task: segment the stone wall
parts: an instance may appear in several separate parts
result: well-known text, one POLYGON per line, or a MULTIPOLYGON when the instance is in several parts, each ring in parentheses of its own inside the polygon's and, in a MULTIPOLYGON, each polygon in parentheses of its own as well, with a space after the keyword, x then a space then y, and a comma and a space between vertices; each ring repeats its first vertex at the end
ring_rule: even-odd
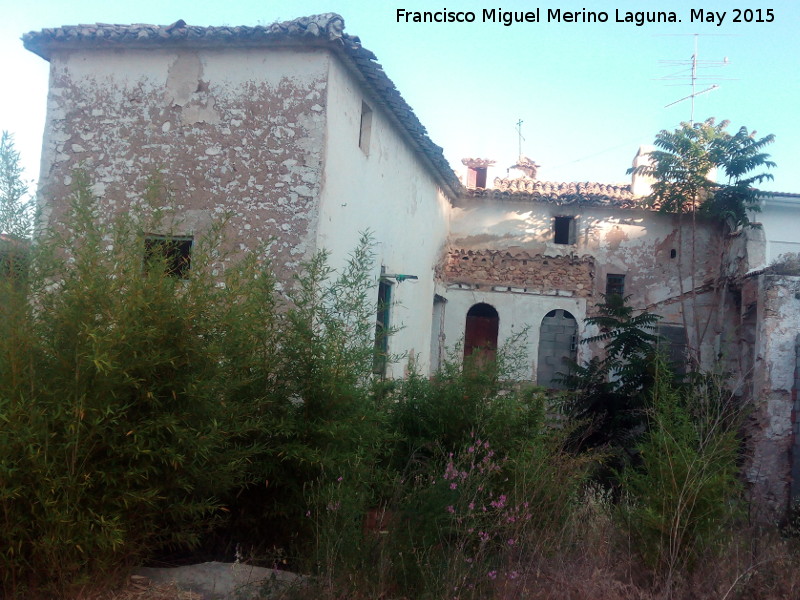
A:
POLYGON ((214 220, 227 213, 230 238, 234 250, 270 245, 279 271, 284 267, 289 274, 313 249, 313 236, 317 223, 319 191, 322 181, 328 54, 322 50, 217 48, 177 50, 173 48, 151 50, 121 49, 113 53, 93 50, 62 52, 53 55, 39 197, 46 223, 63 223, 74 168, 84 167, 91 177, 101 214, 109 215, 141 205, 147 178, 161 171, 181 217, 175 232, 153 232, 198 235, 214 220))
POLYGON ((595 262, 593 257, 586 255, 580 257, 568 255, 558 256, 549 256, 522 251, 450 249, 440 274, 443 280, 450 283, 466 283, 515 288, 507 291, 522 291, 547 295, 558 294, 583 298, 588 298, 593 296, 595 270, 595 262))
POLYGON ((800 320, 800 276, 777 275, 766 273, 758 276, 759 302, 756 321, 755 358, 752 376, 752 407, 746 428, 748 454, 744 470, 754 504, 761 512, 757 516, 763 520, 775 520, 784 515, 789 505, 792 470, 790 460, 793 442, 793 412, 796 381, 797 349, 797 324, 800 320))

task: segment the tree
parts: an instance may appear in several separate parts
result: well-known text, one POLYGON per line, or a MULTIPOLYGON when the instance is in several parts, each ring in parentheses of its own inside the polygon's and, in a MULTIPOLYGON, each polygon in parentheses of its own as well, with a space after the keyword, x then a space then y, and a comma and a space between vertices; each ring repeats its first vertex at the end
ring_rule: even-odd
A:
POLYGON ((20 164, 20 157, 14 146, 13 137, 9 132, 3 131, 0 137, 0 232, 16 238, 27 238, 31 236, 33 204, 28 195, 28 186, 22 178, 23 170, 20 164))
MULTIPOLYGON (((650 163, 628 171, 655 178, 650 200, 661 212, 678 214, 678 245, 683 243, 683 214, 691 215, 691 243, 690 266, 691 289, 688 294, 692 301, 693 324, 691 329, 687 326, 686 293, 683 282, 682 254, 677 262, 684 326, 687 336, 687 346, 692 352, 689 358, 699 367, 700 350, 708 325, 702 328, 696 301, 698 286, 696 279, 697 268, 697 216, 701 215, 717 223, 722 231, 734 231, 752 225, 747 211, 759 212, 758 200, 761 193, 754 186, 773 178, 771 174, 757 171, 777 166, 762 149, 774 141, 774 134, 757 139, 755 131, 751 132, 742 126, 734 135, 727 131, 728 120, 716 124, 713 117, 701 123, 683 123, 673 133, 662 129, 653 142, 658 149, 650 153, 650 163), (718 172, 728 179, 724 184, 713 180, 718 172)), ((720 274, 716 281, 715 292, 720 294, 720 304, 724 303, 723 258, 720 254, 720 274)), ((724 312, 720 305, 719 316, 724 312)))
POLYGON ((646 420, 645 408, 653 385, 653 367, 657 354, 658 336, 655 332, 660 317, 645 311, 637 311, 627 303, 629 297, 613 294, 605 296, 603 303, 597 305, 597 315, 584 319, 587 324, 597 326, 600 331, 597 335, 582 339, 581 343, 604 343, 604 352, 583 365, 573 364, 569 373, 562 376, 561 380, 571 392, 564 397, 563 411, 584 425, 577 428, 572 436, 578 450, 604 449, 611 454, 606 461, 608 468, 600 474, 601 479, 613 478, 612 473, 625 467, 635 455, 634 449, 636 436, 644 431, 646 420))

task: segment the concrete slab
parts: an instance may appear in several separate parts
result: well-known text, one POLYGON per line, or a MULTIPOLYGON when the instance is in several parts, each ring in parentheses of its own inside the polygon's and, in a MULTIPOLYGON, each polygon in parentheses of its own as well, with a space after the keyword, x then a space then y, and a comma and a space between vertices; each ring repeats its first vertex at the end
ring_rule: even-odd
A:
POLYGON ((267 599, 275 596, 290 586, 301 585, 304 579, 302 576, 289 572, 236 563, 207 562, 199 564, 170 568, 152 568, 142 567, 135 570, 134 574, 143 576, 157 584, 173 583, 180 589, 193 592, 202 596, 204 600, 244 600, 267 599))

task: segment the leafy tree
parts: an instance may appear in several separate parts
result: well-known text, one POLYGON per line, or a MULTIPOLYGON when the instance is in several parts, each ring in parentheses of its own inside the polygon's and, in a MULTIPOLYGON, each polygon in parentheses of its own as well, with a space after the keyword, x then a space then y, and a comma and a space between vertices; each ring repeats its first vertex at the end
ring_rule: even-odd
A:
POLYGON ((758 139, 743 126, 734 134, 727 132, 728 120, 717 123, 711 118, 702 123, 683 123, 673 132, 662 130, 653 142, 658 149, 650 153, 651 163, 637 167, 631 171, 655 178, 650 199, 663 213, 700 213, 721 221, 727 219, 732 229, 751 225, 747 210, 757 212, 759 192, 753 187, 774 177, 768 173, 752 173, 759 169, 776 167, 763 149, 774 141, 774 134, 758 139), (728 180, 724 183, 718 183, 710 179, 718 169, 728 180))
MULTIPOLYGON (((698 214, 719 224, 721 229, 734 231, 752 225, 747 211, 757 212, 760 193, 755 186, 773 178, 771 174, 759 171, 776 166, 763 149, 774 141, 774 134, 757 139, 755 133, 742 126, 734 135, 727 131, 728 121, 717 122, 711 118, 701 123, 683 123, 674 132, 663 130, 657 134, 654 143, 658 149, 650 153, 651 162, 628 171, 655 178, 650 200, 661 212, 678 214, 678 245, 683 245, 683 215, 688 214, 691 218, 691 247, 689 271, 691 286, 689 293, 692 303, 693 325, 689 327, 683 274, 684 266, 681 252, 677 263, 684 323, 691 360, 699 367, 701 346, 710 321, 702 328, 696 300, 698 290, 697 275, 697 220, 698 214), (719 172, 727 179, 723 184, 712 180, 719 172)), ((715 291, 719 296, 719 304, 724 303, 723 258, 720 254, 719 268, 720 274, 715 291)), ((721 306, 717 313, 719 319, 724 312, 721 306)))
MULTIPOLYGON (((603 449, 612 453, 606 465, 618 471, 632 459, 635 436, 643 431, 646 420, 644 411, 653 382, 652 364, 656 356, 658 336, 654 331, 660 317, 645 311, 638 312, 628 304, 628 298, 613 294, 605 297, 605 301, 597 306, 598 314, 585 320, 587 324, 599 326, 600 334, 583 339, 581 343, 605 343, 603 357, 594 357, 584 365, 573 364, 570 373, 562 376, 561 380, 571 392, 565 398, 563 406, 566 413, 584 424, 572 436, 578 450, 603 449)), ((610 476, 611 471, 607 470, 601 476, 610 476)))
POLYGON ((15 238, 27 238, 31 236, 33 206, 31 199, 27 197, 28 187, 22 177, 24 171, 20 165, 20 155, 15 149, 12 135, 4 130, 0 136, 0 233, 4 233, 15 238))

